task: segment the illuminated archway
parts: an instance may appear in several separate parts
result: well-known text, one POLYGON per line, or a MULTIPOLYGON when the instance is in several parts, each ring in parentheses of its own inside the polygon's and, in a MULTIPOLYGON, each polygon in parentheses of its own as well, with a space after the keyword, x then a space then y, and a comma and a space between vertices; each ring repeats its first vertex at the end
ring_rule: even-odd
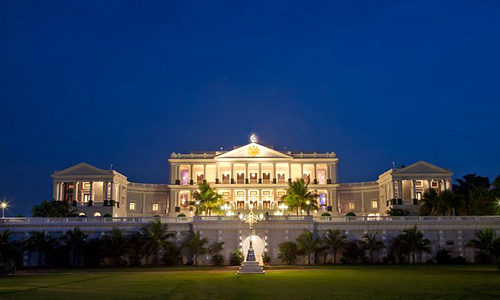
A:
POLYGON ((250 243, 250 238, 252 238, 252 241, 255 255, 256 261, 258 261, 260 265, 263 265, 262 256, 263 253, 265 249, 265 245, 261 238, 259 236, 253 235, 254 236, 249 236, 244 240, 242 245, 244 257, 246 258, 250 243))

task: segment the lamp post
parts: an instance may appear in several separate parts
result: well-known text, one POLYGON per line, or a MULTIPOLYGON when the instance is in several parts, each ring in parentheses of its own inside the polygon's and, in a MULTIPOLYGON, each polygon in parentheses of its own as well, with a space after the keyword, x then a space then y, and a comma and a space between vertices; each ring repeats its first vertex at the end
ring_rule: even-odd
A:
POLYGON ((306 201, 307 207, 307 213, 308 217, 310 213, 309 206, 310 208, 310 201, 308 200, 306 201))
POLYGON ((196 210, 195 215, 199 215, 199 209, 200 201, 199 200, 195 202, 196 206, 196 210))
POLYGON ((261 214, 257 216, 253 211, 253 204, 249 204, 250 212, 246 215, 240 214, 239 216, 240 220, 241 220, 249 224, 249 228, 251 233, 250 239, 250 243, 246 259, 246 261, 255 261, 255 257, 252 240, 254 234, 253 225, 259 221, 263 219, 263 215, 261 214))
POLYGON ((2 202, 0 205, 2 209, 2 218, 5 218, 5 210, 7 207, 8 206, 6 202, 2 202))

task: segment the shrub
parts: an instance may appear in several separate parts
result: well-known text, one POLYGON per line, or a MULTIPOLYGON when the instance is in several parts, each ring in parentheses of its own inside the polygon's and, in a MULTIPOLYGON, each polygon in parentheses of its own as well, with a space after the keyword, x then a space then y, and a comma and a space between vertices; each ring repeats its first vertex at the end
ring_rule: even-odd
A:
POLYGON ((285 264, 290 265, 295 263, 296 258, 298 254, 298 247, 296 243, 292 242, 284 242, 280 244, 279 245, 280 251, 280 255, 281 259, 285 264))
POLYGON ((225 259, 223 255, 219 253, 219 254, 212 255, 212 256, 211 260, 214 265, 219 266, 223 265, 225 261, 225 259))
POLYGON ((347 217, 355 217, 356 215, 356 214, 352 212, 349 212, 344 215, 347 217))
POLYGON ((438 251, 436 255, 436 262, 439 264, 447 264, 451 263, 452 259, 452 258, 448 250, 444 249, 442 249, 438 251))
POLYGON ((167 265, 169 266, 173 266, 181 263, 182 262, 182 258, 180 249, 174 243, 170 242, 168 242, 165 246, 163 258, 163 262, 167 265))
POLYGON ((323 213, 322 212, 321 217, 329 217, 332 215, 329 213, 325 213, 327 212, 323 213))
POLYGON ((14 273, 16 268, 14 260, 10 259, 5 259, 7 260, 0 259, 0 277, 3 277, 14 273))
POLYGON ((229 264, 233 266, 240 265, 241 265, 244 260, 244 257, 240 249, 238 249, 234 251, 230 254, 230 260, 229 264))
POLYGON ((107 213, 103 215, 104 218, 108 218, 112 217, 112 215, 108 213, 107 213))
POLYGON ((265 251, 264 253, 263 251, 262 258, 263 262, 266 266, 267 265, 270 263, 271 257, 269 253, 270 252, 265 251))
POLYGON ((186 215, 184 214, 180 214, 176 217, 186 217, 186 215))

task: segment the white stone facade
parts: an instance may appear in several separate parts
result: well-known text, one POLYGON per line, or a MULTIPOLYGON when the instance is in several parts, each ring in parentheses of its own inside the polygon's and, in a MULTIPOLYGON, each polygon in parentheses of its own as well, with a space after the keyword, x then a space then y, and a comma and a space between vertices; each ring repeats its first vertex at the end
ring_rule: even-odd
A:
POLYGON ((199 183, 208 182, 223 196, 227 204, 226 214, 246 213, 251 203, 257 212, 272 215, 280 214, 280 197, 284 195, 290 181, 303 177, 309 184, 309 188, 319 194, 318 209, 309 211, 313 215, 318 216, 325 213, 335 216, 342 216, 351 211, 358 216, 384 216, 389 208, 401 208, 407 214, 416 214, 424 192, 430 188, 440 191, 451 188, 451 172, 422 161, 400 169, 391 169, 379 176, 378 181, 353 183, 339 183, 337 167, 339 160, 334 152, 324 153, 310 153, 285 151, 278 151, 266 146, 253 142, 230 151, 220 151, 182 154, 173 152, 169 158, 170 178, 167 184, 146 184, 129 182, 125 176, 115 171, 102 170, 86 163, 82 163, 51 175, 54 179, 53 200, 67 200, 73 203, 80 213, 89 217, 102 215, 116 217, 139 216, 163 216, 176 217, 180 215, 193 216, 194 208, 190 205, 192 192, 196 190, 199 183))

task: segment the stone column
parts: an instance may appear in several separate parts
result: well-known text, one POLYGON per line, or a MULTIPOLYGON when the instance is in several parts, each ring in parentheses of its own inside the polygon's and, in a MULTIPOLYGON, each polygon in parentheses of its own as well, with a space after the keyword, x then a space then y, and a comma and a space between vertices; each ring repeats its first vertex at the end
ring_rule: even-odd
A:
POLYGON ((403 182, 404 181, 400 180, 398 182, 398 193, 400 200, 401 198, 403 202, 404 201, 404 197, 403 182))
POLYGON ((444 187, 443 191, 447 190, 447 181, 446 180, 442 180, 443 182, 443 189, 444 187))
POLYGON ((292 169, 291 165, 293 164, 289 163, 288 166, 289 167, 288 170, 289 168, 288 173, 288 178, 289 180, 293 180, 292 177, 292 169))
POLYGON ((327 179, 332 180, 331 167, 329 163, 327 166, 327 179))
POLYGON ((203 164, 203 180, 206 181, 207 180, 206 173, 206 164, 203 164))
POLYGON ((89 197, 89 201, 93 201, 94 198, 93 193, 93 182, 89 182, 90 186, 89 197))
POLYGON ((398 198, 397 197, 396 194, 396 184, 394 180, 392 182, 392 188, 393 194, 392 192, 393 198, 394 199, 398 198))
POLYGON ((431 183, 432 181, 431 180, 427 180, 428 182, 428 189, 431 189, 432 187, 431 183))
POLYGON ((259 163, 258 166, 259 173, 257 179, 259 183, 259 180, 262 180, 262 170, 261 165, 263 164, 259 163))
POLYGON ((303 169, 304 165, 302 162, 300 165, 301 169, 301 173, 300 178, 301 178, 305 177, 303 176, 304 174, 304 167, 303 169))
POLYGON ((273 163, 273 183, 275 180, 277 184, 277 172, 276 163, 273 163))
POLYGON ((103 184, 103 200, 108 200, 108 181, 104 181, 103 184))
POLYGON ((193 164, 190 164, 190 181, 193 181, 194 179, 193 168, 194 170, 193 164))
POLYGON ((415 184, 415 180, 411 180, 412 190, 412 200, 416 198, 416 193, 415 184))
POLYGON ((233 178, 234 180, 234 165, 235 164, 231 163, 231 169, 230 180, 231 182, 233 178))
POLYGON ((248 163, 245 163, 245 175, 244 179, 246 183, 246 180, 249 180, 248 171, 248 163))
POLYGON ((312 179, 318 181, 317 174, 317 164, 314 164, 314 179, 312 179))
POLYGON ((220 179, 219 174, 219 164, 220 163, 216 162, 216 172, 215 176, 216 180, 217 183, 217 179, 220 179))
POLYGON ((114 197, 115 196, 114 193, 114 182, 110 182, 110 199, 108 200, 115 200, 114 197))
POLYGON ((74 196, 73 194, 74 199, 73 200, 78 202, 79 198, 78 196, 79 192, 78 187, 78 182, 74 182, 74 191, 73 189, 74 194, 73 192, 74 196))

